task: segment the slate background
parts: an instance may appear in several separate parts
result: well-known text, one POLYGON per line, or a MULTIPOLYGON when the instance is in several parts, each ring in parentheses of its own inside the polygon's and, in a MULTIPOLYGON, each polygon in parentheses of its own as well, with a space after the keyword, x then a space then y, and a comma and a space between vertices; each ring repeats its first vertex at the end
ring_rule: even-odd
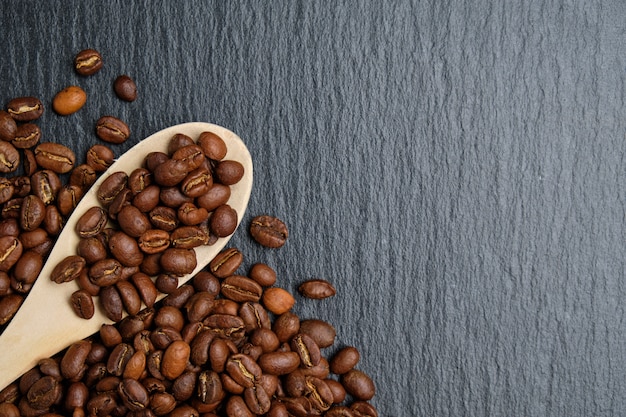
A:
POLYGON ((625 103, 626 3, 619 0, 337 1, 0 1, 0 102, 21 95, 38 95, 49 107, 40 122, 46 140, 70 144, 80 156, 94 143, 93 124, 104 113, 128 120, 133 136, 118 152, 168 125, 191 121, 211 121, 237 132, 249 146, 255 162, 255 184, 244 226, 254 214, 270 213, 284 219, 292 233, 286 246, 278 250, 260 249, 241 228, 231 242, 246 254, 246 265, 262 261, 278 269, 280 285, 293 291, 301 281, 314 277, 327 278, 337 286, 338 296, 319 302, 298 298, 295 310, 304 317, 324 318, 337 326, 337 346, 356 345, 363 355, 359 367, 374 377, 378 391, 373 402, 384 416, 618 416, 626 414, 626 346, 624 339, 625 262, 625 103), (90 94, 87 106, 78 113, 63 119, 49 110, 53 94, 69 84, 79 84, 90 94), (102 51, 106 67, 94 77, 81 78, 71 70, 74 53, 89 47, 102 51), (135 78, 140 99, 130 105, 115 98, 110 83, 123 72, 135 78))

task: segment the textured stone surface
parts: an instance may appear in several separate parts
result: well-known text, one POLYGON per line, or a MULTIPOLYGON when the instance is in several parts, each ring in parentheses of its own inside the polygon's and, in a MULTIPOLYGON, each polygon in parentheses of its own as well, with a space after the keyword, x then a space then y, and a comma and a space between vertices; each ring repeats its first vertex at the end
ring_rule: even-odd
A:
POLYGON ((245 266, 261 260, 277 268, 279 284, 295 293, 298 283, 315 276, 330 280, 337 289, 337 296, 320 302, 297 297, 295 310, 304 316, 325 318, 336 326, 338 346, 355 344, 362 353, 359 368, 373 376, 379 390, 373 402, 384 416, 617 416, 626 413, 625 272, 625 136, 626 6, 621 0, 436 1, 132 1, 4 1, 0 3, 0 100, 3 106, 13 96, 38 95, 48 107, 41 124, 44 139, 73 145, 79 156, 96 141, 93 123, 106 113, 129 121, 131 140, 114 148, 119 152, 165 126, 188 121, 210 121, 232 129, 246 141, 254 157, 256 180, 245 226, 252 216, 268 213, 282 218, 290 228, 289 242, 279 250, 262 249, 241 229, 232 242, 246 254, 245 266), (71 83, 82 86, 89 96, 84 109, 63 119, 50 110, 54 94, 71 83), (85 47, 101 50, 105 67, 93 77, 81 78, 71 69, 74 54, 85 47), (115 98, 112 81, 124 72, 136 80, 140 97, 131 104, 115 98))

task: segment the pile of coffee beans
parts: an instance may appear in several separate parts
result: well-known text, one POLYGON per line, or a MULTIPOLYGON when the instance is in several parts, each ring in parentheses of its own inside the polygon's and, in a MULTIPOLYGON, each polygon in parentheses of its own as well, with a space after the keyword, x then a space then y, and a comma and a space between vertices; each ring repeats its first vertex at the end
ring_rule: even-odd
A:
MULTIPOLYGON (((376 392, 372 379, 358 368, 360 353, 354 346, 340 346, 327 358, 324 353, 334 345, 337 332, 332 324, 318 319, 302 319, 292 312, 294 297, 287 291, 275 285, 277 280, 275 269, 264 263, 254 263, 245 275, 241 272, 244 255, 236 248, 223 249, 210 264, 187 283, 173 288, 162 301, 126 317, 117 324, 104 324, 97 335, 75 343, 55 357, 46 359, 0 393, 0 415, 15 416, 61 415, 84 416, 255 416, 378 416, 375 407, 369 402, 376 392)), ((313 298, 324 298, 334 294, 334 288, 328 281, 316 279, 302 283, 303 291, 313 298)))
POLYGON ((243 165, 237 161, 224 159, 228 150, 222 138, 211 132, 203 132, 196 139, 180 133, 171 136, 166 152, 153 151, 146 155, 143 164, 128 174, 122 171, 113 172, 100 184, 96 192, 100 205, 89 208, 77 221, 76 230, 80 238, 76 254, 68 256, 55 266, 49 278, 57 284, 77 280, 80 288, 72 296, 71 301, 75 311, 81 318, 90 319, 94 313, 93 297, 97 296, 107 317, 116 322, 121 320, 124 313, 137 314, 142 302, 150 308, 154 303, 157 292, 166 293, 178 286, 178 278, 193 272, 197 265, 195 247, 214 244, 219 238, 231 235, 237 229, 238 214, 228 203, 231 193, 230 186, 239 182, 244 174, 243 165), (147 277, 156 277, 154 283, 147 277))

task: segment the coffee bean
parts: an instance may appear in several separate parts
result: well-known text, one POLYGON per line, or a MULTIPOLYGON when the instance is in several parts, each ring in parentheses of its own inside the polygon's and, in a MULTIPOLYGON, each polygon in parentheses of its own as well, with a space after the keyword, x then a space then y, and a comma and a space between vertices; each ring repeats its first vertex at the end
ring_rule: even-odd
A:
POLYGON ((186 177, 189 172, 187 167, 187 163, 181 160, 168 159, 156 167, 153 172, 155 182, 164 187, 172 187, 178 184, 186 177))
POLYGON ((267 310, 260 304, 256 302, 244 302, 239 309, 238 314, 244 322, 246 332, 251 332, 257 329, 271 329, 271 323, 267 310))
POLYGON ((317 319, 308 319, 300 322, 300 332, 310 336, 320 348, 330 347, 334 342, 336 334, 335 328, 329 323, 325 321, 317 319))
POLYGON ((272 325, 272 330, 274 331, 281 342, 286 342, 288 341, 299 332, 300 326, 300 320, 298 316, 291 312, 285 312, 277 317, 272 325))
POLYGON ((183 373, 190 355, 190 347, 186 342, 179 340, 171 343, 165 351, 161 366, 161 371, 164 377, 171 380, 175 379, 183 373))
POLYGON ((24 284, 33 284, 38 277, 43 265, 43 257, 35 251, 31 250, 24 252, 14 266, 13 271, 13 277, 18 281, 24 284))
POLYGON ((69 172, 73 168, 75 161, 75 156, 73 151, 64 145, 51 142, 45 142, 39 144, 34 151, 36 160, 39 166, 45 169, 48 169, 56 173, 60 174, 69 172))
POLYGON ((237 248, 226 248, 219 253, 209 264, 209 271, 218 278, 224 278, 234 274, 243 261, 243 256, 237 248))
POLYGON ((59 211, 62 215, 67 216, 73 211, 82 197, 83 192, 81 187, 74 185, 66 184, 62 186, 57 195, 57 206, 59 211))
POLYGON ((222 296, 237 302, 256 302, 260 300, 263 290, 261 286, 251 279, 243 276, 234 275, 227 278, 222 282, 221 289, 222 296))
POLYGON ((121 279, 122 269, 122 265, 118 260, 111 258, 105 258, 94 263, 89 269, 89 278, 91 282, 98 286, 103 287, 111 286, 121 279))
POLYGON ((38 196, 44 203, 46 205, 52 204, 54 202, 61 187, 61 182, 59 176, 51 170, 44 169, 34 173, 30 179, 30 185, 32 193, 38 196))
POLYGON ((44 203, 38 196, 30 194, 24 198, 21 205, 20 218, 20 226, 25 231, 31 231, 39 227, 42 223, 45 217, 46 208, 44 203))
POLYGON ((160 261, 161 266, 165 272, 180 276, 191 273, 196 268, 197 262, 194 250, 192 249, 184 249, 172 248, 170 247, 163 252, 160 261))
POLYGON ((93 75, 101 69, 103 65, 102 56, 97 50, 93 49, 86 49, 81 51, 75 56, 74 63, 74 67, 77 73, 81 75, 86 76, 93 75))
POLYGON ((51 280, 58 284, 72 281, 77 278, 82 270, 86 265, 85 259, 77 255, 70 255, 66 257, 54 267, 50 275, 51 280))
POLYGON ((358 417, 378 417, 378 413, 376 409, 372 405, 365 401, 361 400, 356 400, 358 401, 353 402, 350 408, 358 417))
POLYGON ((360 354, 356 348, 351 346, 346 346, 335 353, 329 364, 331 372, 340 375, 346 373, 355 367, 358 362, 360 358, 360 354))
POLYGON ((208 243, 208 237, 204 231, 198 226, 185 226, 175 229, 170 236, 172 248, 191 249, 208 243))
POLYGON ((336 291, 332 284, 326 280, 320 279, 313 279, 304 282, 298 287, 298 291, 304 296, 308 298, 315 299, 322 299, 330 297, 335 295, 336 291))
POLYGON ((102 172, 106 170, 113 163, 114 159, 114 154, 112 150, 108 147, 100 144, 96 144, 89 148, 86 154, 86 163, 90 166, 97 172, 102 172))
POLYGON ((266 215, 261 215, 252 219, 250 226, 250 232, 253 238, 260 244, 265 247, 276 248, 282 247, 285 243, 288 237, 288 230, 286 225, 278 218, 266 215))
POLYGON ((75 113, 83 107, 87 99, 87 94, 81 87, 73 85, 74 86, 69 86, 58 92, 53 99, 52 104, 54 110, 58 115, 66 116, 75 113))
POLYGON ((0 325, 3 325, 10 321, 17 311, 25 298, 19 294, 9 294, 0 298, 0 325))
POLYGON ((120 229, 133 238, 137 238, 151 228, 151 224, 146 214, 142 212, 136 207, 132 205, 125 205, 116 216, 120 229))
POLYGON ((90 293, 83 289, 73 292, 70 301, 72 308, 77 315, 82 318, 86 319, 90 319, 94 315, 95 309, 92 297, 90 293))
POLYGON ((124 143, 130 137, 130 130, 127 124, 120 119, 112 116, 102 116, 96 123, 96 135, 105 142, 116 144, 124 143))
MULTIPOLYGON (((17 126, 16 132, 11 142, 16 148, 22 149, 26 149, 31 148, 37 145, 40 140, 42 135, 41 130, 39 126, 33 123, 24 123, 17 126)), ((28 167, 33 170, 37 167, 28 167)))
POLYGON ((126 75, 119 75, 115 80, 113 86, 115 93, 120 99, 125 101, 130 102, 134 101, 137 97, 137 88, 135 83, 132 78, 126 75))
POLYGON ((300 365, 300 356, 295 352, 282 352, 277 351, 273 352, 265 353, 259 357, 258 364, 262 371, 273 375, 286 375, 296 370, 300 365))
POLYGON ((78 220, 75 227, 78 234, 81 238, 86 238, 93 237, 101 233, 107 225, 108 220, 106 212, 101 208, 97 206, 93 206, 86 211, 78 220))
POLYGON ((222 160, 226 155, 227 151, 227 147, 223 139, 216 134, 212 132, 207 131, 200 134, 197 140, 198 145, 199 145, 207 158, 217 161, 222 160))
POLYGON ((284 313, 288 311, 293 307, 295 300, 291 294, 287 291, 281 288, 277 287, 272 287, 265 290, 262 296, 263 303, 268 310, 275 314, 279 315, 284 313))
POLYGON ((0 141, 0 172, 4 173, 8 173, 16 171, 19 165, 20 159, 19 153, 15 147, 9 142, 4 141, 0 141))
POLYGON ((51 376, 44 376, 35 382, 30 388, 27 393, 26 398, 31 407, 37 410, 46 410, 54 404, 61 395, 61 386, 57 380, 51 376))
POLYGON ((138 314, 141 308, 141 299, 139 294, 137 290, 134 285, 130 282, 126 280, 120 280, 115 284, 123 304, 125 310, 128 314, 132 316, 138 314))
POLYGON ((215 175, 217 179, 221 184, 226 185, 234 185, 240 181, 244 174, 244 167, 240 162, 232 160, 225 160, 218 162, 215 168, 215 175))
POLYGON ((169 233, 164 230, 154 229, 150 229, 140 235, 137 242, 141 251, 147 254, 153 254, 157 253, 162 252, 169 247, 170 243, 170 237, 169 233))
POLYGON ((118 393, 127 409, 133 412, 138 412, 147 408, 150 400, 149 394, 143 385, 137 380, 129 378, 125 378, 118 384, 118 393))
POLYGON ((91 342, 83 340, 83 341, 76 342, 67 349, 61 360, 60 365, 61 372, 64 377, 70 380, 78 380, 87 368, 85 362, 91 350, 91 342))
POLYGON ((13 140, 17 132, 17 125, 15 121, 11 115, 7 112, 3 110, 0 110, 0 140, 9 142, 13 140))
MULTIPOLYGON (((209 214, 207 210, 203 208, 196 207, 192 202, 186 202, 181 205, 177 211, 177 216, 181 223, 188 226, 193 226, 198 225, 205 221, 209 218, 209 214)), ((225 220, 220 226, 226 225, 225 220)), ((212 214, 215 215, 215 212, 212 214)))
POLYGON ((369 376, 360 370, 353 369, 341 375, 341 382, 347 392, 355 398, 361 400, 370 400, 375 394, 375 387, 373 382, 369 376))
POLYGON ((192 198, 184 195, 181 190, 177 187, 172 186, 170 187, 164 187, 161 189, 160 198, 161 201, 165 206, 176 209, 186 202, 193 202, 192 198))
POLYGON ((232 207, 227 204, 223 204, 215 209, 209 221, 209 227, 212 233, 219 237, 225 237, 231 235, 236 229, 238 222, 238 214, 232 207))
POLYGON ((139 266, 143 260, 143 253, 140 249, 137 240, 122 231, 117 231, 109 237, 108 245, 111 255, 119 261, 123 266, 139 266))
POLYGON ((126 343, 120 343, 115 346, 111 352, 107 361, 107 365, 106 366, 107 370, 110 374, 118 377, 123 375, 123 373, 127 364, 135 352, 134 348, 130 345, 126 343))
POLYGON ((311 368, 318 365, 321 359, 321 353, 319 348, 315 341, 308 335, 304 333, 300 333, 293 338, 290 343, 291 349, 299 355, 303 366, 307 368, 311 368))
POLYGON ((199 207, 203 207, 209 211, 212 211, 218 207, 222 205, 227 203, 230 197, 231 193, 230 187, 222 184, 213 183, 212 187, 204 194, 196 198, 196 203, 199 207))
POLYGON ((162 206, 157 206, 149 212, 149 219, 152 225, 157 228, 166 231, 170 232, 175 229, 178 225, 178 220, 176 211, 170 207, 162 206))
POLYGON ((42 102, 36 97, 27 96, 25 97, 18 97, 10 100, 7 106, 7 111, 15 121, 24 122, 32 121, 38 119, 43 114, 44 108, 42 102))

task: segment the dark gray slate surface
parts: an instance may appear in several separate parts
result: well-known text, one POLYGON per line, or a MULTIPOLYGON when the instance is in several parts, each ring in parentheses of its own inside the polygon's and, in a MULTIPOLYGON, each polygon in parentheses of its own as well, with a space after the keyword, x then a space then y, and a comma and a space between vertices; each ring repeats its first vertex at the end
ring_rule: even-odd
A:
POLYGON ((268 212, 284 219, 292 232, 287 246, 277 251, 263 250, 241 229, 232 242, 246 253, 246 265, 263 260, 278 269, 280 284, 294 292, 298 283, 310 277, 324 277, 336 284, 338 296, 320 303, 298 298, 295 310, 303 316, 324 318, 336 325, 338 345, 357 345, 363 354, 359 367, 373 376, 379 390, 373 402, 384 416, 619 416, 626 415, 625 272, 625 109, 626 4, 620 0, 436 1, 258 1, 236 2, 206 1, 21 1, 0 2, 0 97, 3 103, 18 95, 38 95, 48 103, 59 89, 76 82, 87 90, 91 100, 80 113, 63 119, 48 111, 41 121, 45 140, 58 141, 83 150, 95 142, 92 123, 105 112, 128 120, 134 136, 120 151, 162 127, 188 121, 212 121, 234 130, 247 142, 254 159, 256 180, 246 222, 254 215, 268 212), (94 77, 83 79, 72 73, 72 55, 87 46, 101 50, 107 66, 94 77), (122 72, 136 78, 141 98, 130 105, 114 98, 110 82, 122 72))

